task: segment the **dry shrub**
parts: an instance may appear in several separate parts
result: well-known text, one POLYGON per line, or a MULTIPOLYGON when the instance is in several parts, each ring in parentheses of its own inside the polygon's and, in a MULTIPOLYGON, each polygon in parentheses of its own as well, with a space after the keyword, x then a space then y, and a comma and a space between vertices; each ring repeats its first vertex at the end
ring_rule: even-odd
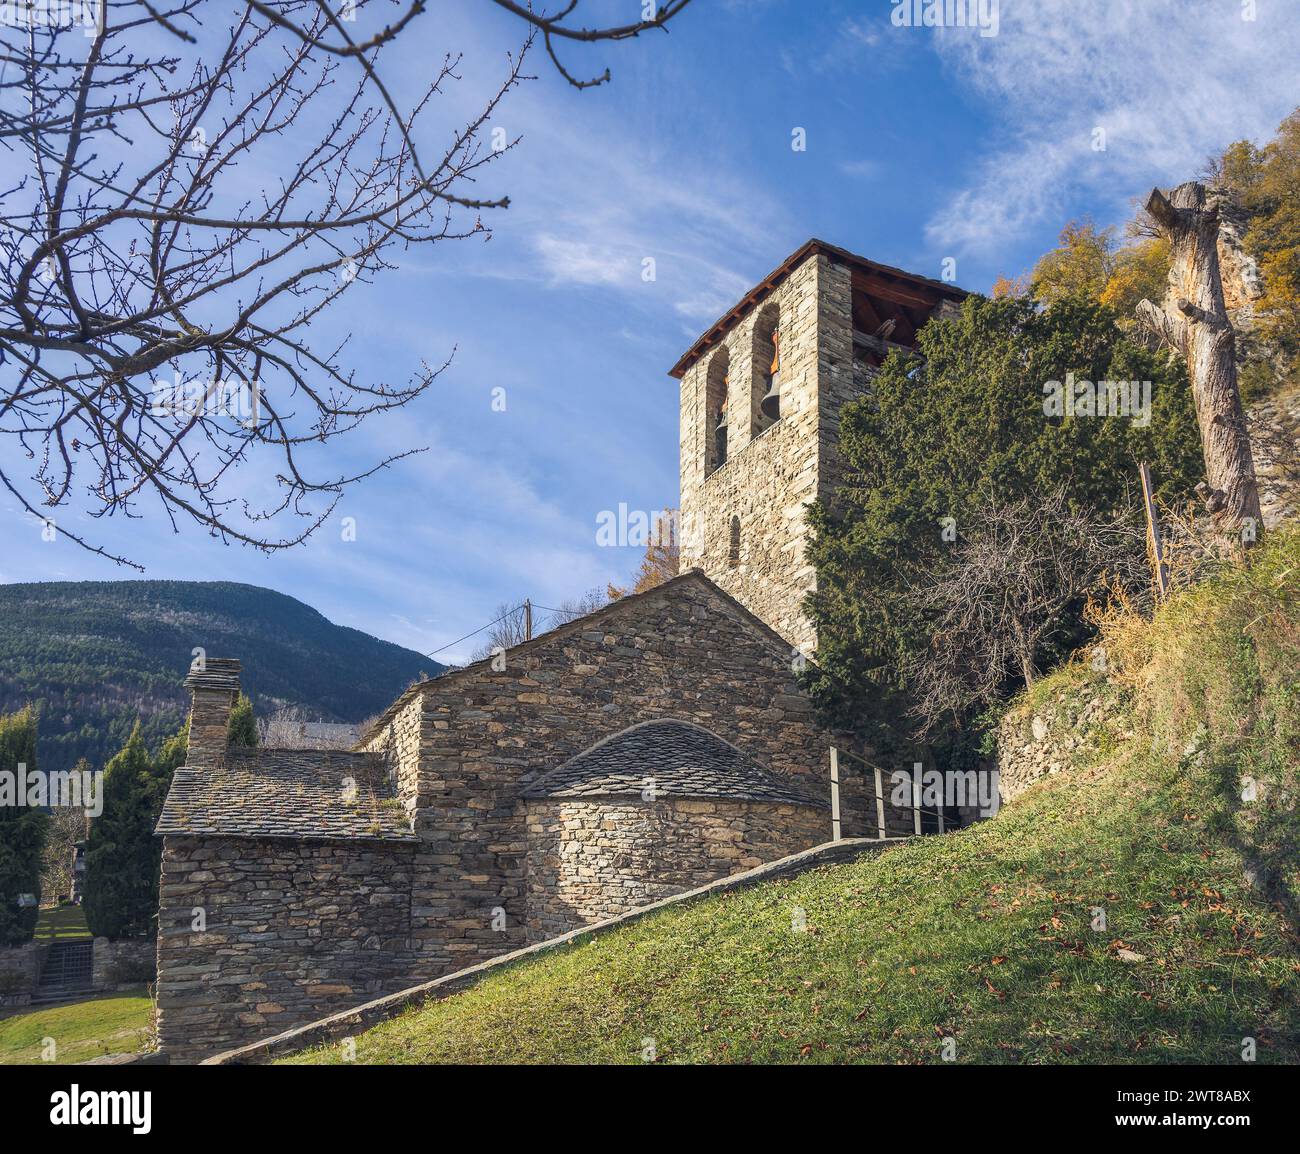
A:
POLYGON ((1268 725, 1286 727, 1286 714, 1300 694, 1300 528, 1278 529, 1250 554, 1197 560, 1203 579, 1177 587, 1148 621, 1118 589, 1104 602, 1089 603, 1088 618, 1097 628, 1106 651, 1110 675, 1133 691, 1135 710, 1165 747, 1193 740, 1202 726, 1219 742, 1232 742, 1249 736, 1269 712, 1268 725))

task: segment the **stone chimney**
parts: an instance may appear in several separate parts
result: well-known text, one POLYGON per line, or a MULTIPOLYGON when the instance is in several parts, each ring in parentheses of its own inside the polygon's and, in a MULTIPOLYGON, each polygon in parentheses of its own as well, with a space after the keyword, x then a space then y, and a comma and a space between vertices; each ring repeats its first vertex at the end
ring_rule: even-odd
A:
POLYGON ((190 715, 187 764, 192 767, 210 765, 225 755, 227 747, 227 731, 230 713, 240 693, 240 663, 237 659, 217 658, 199 658, 191 667, 185 683, 192 693, 192 706, 190 715))

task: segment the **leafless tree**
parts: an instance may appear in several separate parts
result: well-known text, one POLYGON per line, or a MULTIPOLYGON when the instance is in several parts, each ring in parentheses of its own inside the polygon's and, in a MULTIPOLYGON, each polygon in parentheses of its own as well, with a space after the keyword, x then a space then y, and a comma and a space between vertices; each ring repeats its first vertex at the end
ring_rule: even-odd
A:
POLYGON ((1225 306, 1218 251, 1220 206, 1201 183, 1193 181, 1176 187, 1167 195, 1153 188, 1145 208, 1171 246, 1172 265, 1166 306, 1143 299, 1136 308, 1141 323, 1186 360, 1202 441, 1207 480, 1197 487, 1220 535, 1252 544, 1263 528, 1259 493, 1249 434, 1238 389, 1235 334, 1225 306))
MULTIPOLYGON (((88 823, 85 810, 79 806, 65 805, 53 805, 51 811, 42 856, 41 879, 41 901, 46 904, 52 904, 71 895, 73 877, 73 848, 76 842, 84 840, 87 836, 88 823)), ((90 765, 83 759, 77 763, 74 773, 90 772, 90 765)))
POLYGON ((1149 587, 1144 530, 1136 513, 1128 508, 1113 515, 1071 508, 1063 488, 1043 496, 1030 496, 1007 504, 988 497, 956 545, 950 566, 913 586, 910 597, 930 621, 930 645, 913 657, 906 672, 915 697, 914 714, 927 733, 945 718, 1003 697, 1008 681, 1019 676, 1027 688, 1034 683, 1043 654, 1052 641, 1065 636, 1068 624, 1062 614, 1073 601, 1116 582, 1129 594, 1149 587))
POLYGON ((527 612, 524 602, 513 605, 500 604, 495 610, 496 620, 486 628, 484 641, 471 657, 475 661, 482 660, 494 654, 498 649, 508 650, 528 640, 527 612))
POLYGON ((610 600, 609 592, 594 588, 581 595, 561 601, 558 607, 551 612, 545 623, 548 629, 563 625, 592 613, 608 604, 610 600))
POLYGON ((473 654, 471 660, 478 661, 492 656, 499 650, 507 651, 546 631, 584 616, 604 606, 610 599, 608 593, 594 588, 583 595, 565 600, 553 609, 547 609, 522 601, 514 605, 500 604, 495 610, 496 618, 486 629, 483 641, 473 654))
POLYGON ((264 748, 285 749, 350 749, 355 741, 355 735, 366 731, 362 726, 345 726, 319 722, 318 716, 297 705, 285 705, 257 721, 259 745, 264 748))
POLYGON ((135 516, 154 503, 174 525, 195 521, 216 536, 270 551, 298 544, 330 515, 344 487, 406 455, 400 452, 355 471, 339 471, 327 444, 373 415, 405 405, 430 387, 447 363, 423 364, 402 382, 375 380, 344 362, 347 337, 326 326, 327 311, 350 287, 392 267, 395 250, 489 234, 483 215, 509 205, 508 197, 480 191, 487 167, 518 141, 486 140, 499 102, 524 79, 523 61, 537 36, 570 83, 586 88, 607 78, 579 82, 559 63, 556 41, 622 40, 665 25, 688 1, 675 0, 638 23, 593 30, 574 26, 575 1, 548 17, 510 0, 491 1, 520 19, 522 45, 505 56, 498 86, 468 122, 435 123, 435 114, 460 74, 458 53, 431 51, 427 83, 399 103, 382 75, 384 49, 413 25, 430 35, 424 4, 345 0, 339 13, 323 0, 113 0, 3 6, 12 17, 0 30, 0 434, 6 447, 0 483, 26 511, 77 543, 125 564, 131 562, 69 527, 76 514, 135 516), (231 477, 243 465, 257 470, 248 489, 263 496, 238 500, 231 477))

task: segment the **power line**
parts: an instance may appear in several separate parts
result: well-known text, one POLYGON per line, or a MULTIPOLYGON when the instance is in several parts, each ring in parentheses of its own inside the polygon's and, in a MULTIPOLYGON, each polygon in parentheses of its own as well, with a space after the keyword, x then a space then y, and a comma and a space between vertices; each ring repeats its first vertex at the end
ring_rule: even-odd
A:
MULTIPOLYGON (((439 648, 425 654, 426 657, 433 657, 471 638, 525 608, 529 602, 525 601, 513 606, 497 618, 476 629, 462 637, 439 648)), ((532 600, 532 608, 542 610, 553 615, 552 620, 571 611, 561 608, 544 606, 532 600)), ((534 628, 534 638, 538 631, 534 628)))
POLYGON ((505 619, 523 607, 522 603, 509 609, 496 619, 491 621, 458 639, 424 655, 427 657, 432 657, 480 633, 505 619))

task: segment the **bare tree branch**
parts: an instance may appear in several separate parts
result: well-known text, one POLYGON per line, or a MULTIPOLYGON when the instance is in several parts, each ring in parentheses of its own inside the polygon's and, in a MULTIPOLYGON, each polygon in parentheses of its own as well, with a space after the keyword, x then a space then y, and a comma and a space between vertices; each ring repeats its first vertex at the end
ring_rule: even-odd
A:
POLYGON ((436 99, 460 78, 458 53, 435 55, 420 89, 399 102, 382 73, 383 52, 425 12, 424 0, 383 5, 363 0, 338 12, 320 0, 121 0, 96 7, 85 26, 28 10, 25 25, 0 27, 0 402, 0 483, 27 512, 76 543, 123 564, 130 561, 66 528, 73 515, 138 517, 146 505, 160 509, 173 528, 195 521, 215 536, 270 551, 296 545, 324 522, 347 486, 404 457, 403 451, 352 471, 332 465, 328 444, 372 416, 407 405, 431 387, 448 365, 420 365, 404 383, 373 379, 346 364, 347 336, 325 335, 325 316, 342 295, 394 266, 396 254, 413 247, 491 235, 483 215, 509 206, 509 197, 479 191, 488 167, 519 141, 491 148, 484 139, 501 101, 526 78, 522 65, 537 35, 587 41, 624 39, 663 25, 686 4, 678 0, 639 24, 589 30, 567 27, 577 2, 551 17, 506 4, 522 21, 522 47, 506 56, 499 84, 467 123, 433 124, 436 99), (244 470, 259 500, 237 498, 232 478, 244 470))
POLYGON ((1001 699, 1017 678, 1026 688, 1034 683, 1048 645, 1066 631, 1065 609, 1074 602, 1115 583, 1137 600, 1149 584, 1143 529, 1133 509, 1110 515, 1071 508, 1063 488, 1051 493, 1002 504, 989 494, 958 542, 950 565, 912 584, 910 600, 932 622, 929 645, 912 658, 906 673, 915 698, 913 713, 927 734, 946 719, 1001 699))

